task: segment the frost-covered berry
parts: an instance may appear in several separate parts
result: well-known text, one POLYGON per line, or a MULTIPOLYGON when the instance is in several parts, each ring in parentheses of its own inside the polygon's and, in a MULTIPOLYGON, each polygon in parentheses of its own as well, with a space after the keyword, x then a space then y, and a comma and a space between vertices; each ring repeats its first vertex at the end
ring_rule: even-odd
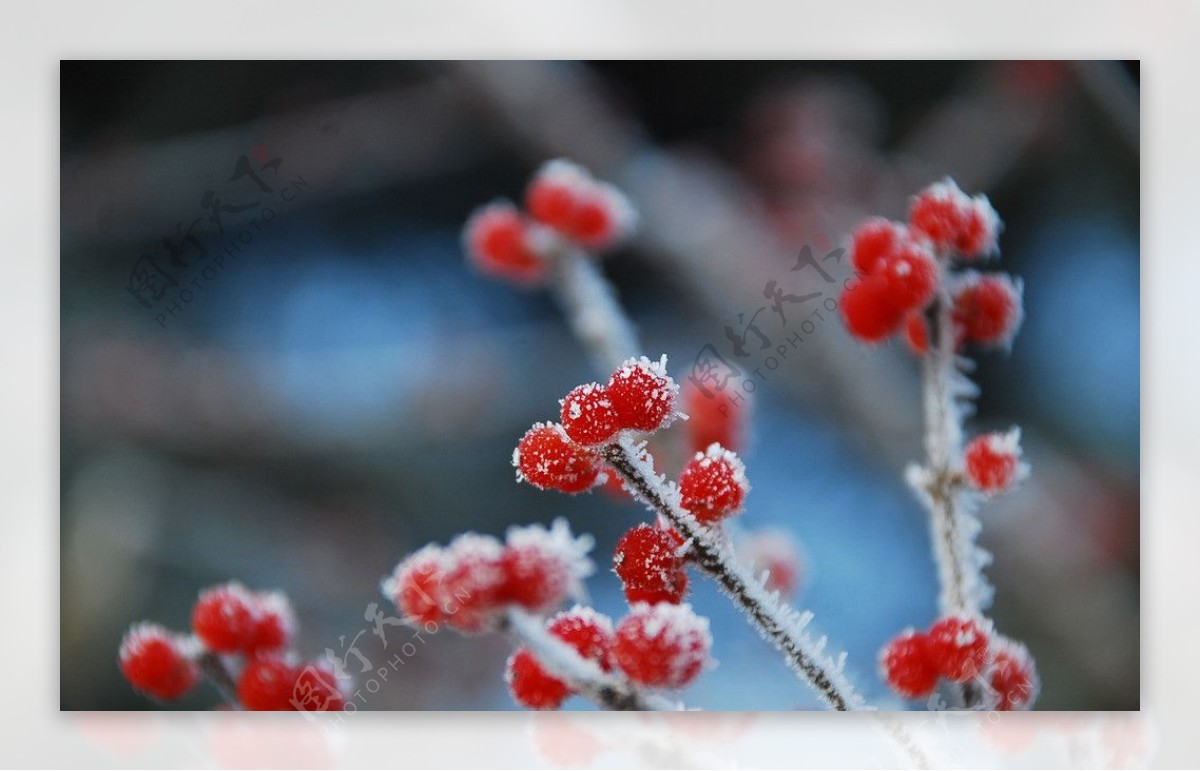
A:
POLYGON ((939 671, 933 659, 927 634, 910 629, 897 636, 884 647, 880 655, 880 667, 882 676, 892 690, 909 699, 921 698, 930 694, 936 686, 939 678, 939 671))
POLYGON ((295 616, 288 598, 281 592, 256 593, 253 597, 253 626, 244 651, 248 653, 278 650, 287 647, 295 631, 295 616))
POLYGON ((712 642, 707 619, 696 615, 689 604, 660 603, 655 605, 639 604, 617 625, 613 645, 613 656, 618 667, 633 681, 642 685, 672 689, 683 688, 697 677, 707 661, 712 642))
POLYGON ((582 445, 590 446, 608 442, 621 428, 615 408, 608 395, 606 387, 595 382, 575 387, 561 402, 561 425, 570 439, 582 445))
POLYGON ((510 202, 500 201, 482 207, 472 214, 465 225, 463 238, 466 250, 473 264, 484 273, 520 283, 533 283, 542 279, 546 272, 546 263, 532 244, 531 231, 515 207, 510 202))
POLYGON ((514 452, 513 463, 518 470, 518 480, 525 481, 540 489, 554 489, 568 493, 577 493, 589 489, 595 483, 600 472, 599 461, 593 453, 571 441, 561 425, 537 423, 523 436, 514 452))
POLYGON ((606 388, 608 397, 616 411, 621 427, 646 432, 652 432, 669 425, 674 416, 675 403, 679 387, 666 371, 666 356, 659 361, 655 363, 645 357, 627 360, 612 376, 606 388))
POLYGON ((624 196, 612 186, 595 181, 584 168, 564 160, 554 160, 545 164, 532 179, 526 193, 525 203, 530 216, 589 249, 602 250, 612 247, 629 235, 633 228, 635 217, 632 207, 624 196))
POLYGON ((840 309, 848 330, 856 337, 866 342, 880 342, 898 330, 904 319, 904 312, 890 304, 888 287, 885 281, 875 275, 867 275, 849 285, 841 297, 840 309))
POLYGON ((565 520, 557 519, 549 530, 540 525, 509 528, 501 560, 506 582, 502 591, 504 600, 538 613, 546 612, 560 605, 571 594, 578 591, 581 579, 591 574, 593 566, 587 555, 593 541, 587 536, 573 537, 565 520))
POLYGON ((255 597, 237 582, 204 590, 192 609, 192 630, 208 649, 221 653, 231 653, 245 650, 251 646, 255 631, 255 597))
POLYGON ((744 466, 736 454, 716 444, 709 446, 705 452, 696 454, 683 469, 679 478, 679 487, 682 499, 682 506, 694 515, 701 523, 711 524, 739 512, 749 488, 744 466))
POLYGON ((980 623, 974 619, 958 617, 945 617, 936 622, 928 631, 928 645, 932 661, 940 674, 950 680, 957 682, 964 682, 974 677, 984 665, 988 652, 988 633, 980 623))
POLYGON ((614 570, 622 582, 627 601, 631 604, 640 603, 655 604, 661 602, 680 603, 686 594, 688 586, 688 580, 683 560, 678 554, 679 545, 670 532, 645 524, 640 524, 626 532, 618 542, 614 551, 614 570))
POLYGON ((905 338, 912 352, 919 355, 927 353, 929 346, 929 333, 928 324, 922 312, 915 311, 909 313, 905 318, 904 326, 905 338))
POLYGON ((689 379, 683 384, 682 391, 683 410, 689 416, 685 426, 691 450, 695 452, 702 451, 715 442, 736 452, 744 449, 747 417, 749 406, 745 397, 732 389, 736 386, 732 383, 724 389, 705 392, 689 379))
POLYGON ((1011 711, 1028 709, 1037 697, 1040 685, 1034 661, 1025 645, 1006 639, 993 640, 993 659, 989 679, 989 683, 996 696, 997 702, 995 708, 1000 711, 1011 711))
POLYGON ((463 632, 479 632, 491 627, 496 620, 503 604, 507 578, 503 562, 503 548, 496 538, 475 533, 466 533, 456 537, 449 545, 445 553, 447 565, 441 588, 447 624, 463 632))
POLYGON ((523 647, 516 650, 508 659, 505 674, 505 680, 515 701, 525 708, 537 710, 557 710, 571 693, 571 689, 566 683, 547 672, 529 649, 523 647))
POLYGON ((852 263, 857 271, 867 274, 875 273, 881 260, 891 255, 902 242, 907 239, 907 231, 904 225, 879 217, 875 217, 867 220, 858 226, 852 237, 851 252, 852 263))
POLYGON ((981 195, 970 198, 949 178, 927 188, 915 197, 910 208, 909 221, 912 228, 926 236, 939 252, 953 253, 962 258, 972 259, 988 255, 995 251, 1001 221, 985 196, 981 195))
POLYGON ((582 657, 595 662, 605 671, 611 671, 612 665, 611 652, 614 632, 611 620, 607 617, 590 608, 577 605, 571 609, 557 614, 547 624, 548 633, 568 644, 582 657))
POLYGON ((443 549, 435 545, 428 545, 405 559, 397 565, 392 576, 384 585, 385 594, 391 597, 405 617, 422 625, 442 623, 445 619, 442 590, 446 561, 443 549))
POLYGON ((934 295, 938 282, 938 269, 934 256, 924 247, 912 241, 900 244, 894 252, 880 259, 872 276, 878 280, 882 288, 880 292, 883 301, 897 311, 902 312, 923 309, 934 295))
POLYGON ((968 478, 973 486, 986 493, 996 493, 1009 488, 1017 481, 1021 473, 1021 454, 1019 429, 1014 429, 1006 433, 991 433, 976 437, 969 442, 964 450, 965 466, 968 478))
POLYGON ((257 711, 284 711, 294 709, 292 702, 298 671, 282 655, 266 655, 253 658, 248 661, 237 682, 237 694, 239 702, 248 710, 257 711))
POLYGON ((173 699, 182 696, 196 684, 200 677, 200 672, 189 654, 187 641, 156 624, 144 622, 132 626, 123 639, 119 649, 118 661, 122 673, 134 688, 153 697, 161 699, 173 699))
POLYGON ((953 317, 967 341, 990 345, 1009 345, 1023 319, 1021 282, 1003 274, 971 275, 955 294, 953 317))
POLYGON ((777 529, 763 529, 748 536, 739 545, 739 553, 749 564, 756 575, 767 573, 766 588, 771 591, 779 591, 782 596, 789 596, 795 592, 801 581, 803 566, 800 550, 793 537, 785 531, 777 529))

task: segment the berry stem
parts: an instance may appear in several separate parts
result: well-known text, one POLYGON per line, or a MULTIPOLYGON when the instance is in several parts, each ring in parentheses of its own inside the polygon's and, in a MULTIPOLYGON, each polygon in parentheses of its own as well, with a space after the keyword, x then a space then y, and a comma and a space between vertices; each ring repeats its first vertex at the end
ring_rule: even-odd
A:
POLYGON ((582 343, 601 372, 610 372, 618 368, 627 358, 638 355, 641 349, 635 329, 616 298, 615 291, 596 266, 595 260, 576 248, 564 246, 552 256, 552 286, 554 295, 567 318, 573 333, 582 343))
POLYGON ((222 698, 230 705, 240 708, 240 704, 237 694, 237 686, 234 678, 219 655, 210 651, 204 651, 197 659, 197 665, 207 678, 219 692, 222 698))
POLYGON ((541 618, 514 607, 507 610, 502 622, 502 628, 512 633, 534 653, 540 663, 552 674, 566 681, 583 696, 603 710, 620 711, 678 710, 682 707, 656 695, 643 693, 625 679, 603 671, 598 664, 580 655, 575 649, 547 632, 541 618))
POLYGON ((836 662, 822 651, 826 640, 813 641, 803 630, 811 618, 811 613, 799 613, 766 588, 761 579, 754 576, 737 562, 727 544, 716 537, 713 531, 701 525, 692 514, 682 508, 678 489, 654 472, 652 461, 642 447, 634 446, 628 438, 622 437, 618 442, 605 446, 601 453, 605 460, 623 479, 632 493, 650 509, 664 517, 688 541, 687 546, 696 565, 713 578, 767 640, 783 653, 787 662, 817 693, 831 709, 842 711, 865 708, 863 700, 843 674, 844 653, 836 662))

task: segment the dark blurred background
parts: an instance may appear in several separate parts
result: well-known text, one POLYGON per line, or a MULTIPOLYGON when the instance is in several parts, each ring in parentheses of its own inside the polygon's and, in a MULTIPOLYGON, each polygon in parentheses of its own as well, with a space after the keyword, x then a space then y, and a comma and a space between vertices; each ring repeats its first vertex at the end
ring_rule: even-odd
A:
MULTIPOLYGON (((300 651, 314 657, 352 643, 380 666, 389 658, 363 619, 394 562, 420 545, 470 529, 499 534, 509 525, 567 517, 576 531, 594 533, 599 573, 588 586, 598 609, 617 616, 624 604, 607 558, 617 537, 644 513, 603 493, 571 499, 515 485, 508 456, 529 423, 549 417, 563 392, 596 375, 545 292, 518 290, 478 276, 465 263, 458 238, 473 207, 500 195, 518 198, 528 174, 547 158, 570 156, 624 189, 642 214, 640 237, 604 262, 650 353, 666 352, 681 375, 705 343, 720 344, 725 326, 761 307, 764 281, 785 276, 801 246, 832 249, 867 212, 902 218, 910 193, 948 174, 969 192, 985 191, 1005 220, 1000 267, 1024 278, 1027 319, 1011 355, 983 355, 977 375, 984 393, 972 429, 1022 427, 1033 478, 982 513, 999 628, 1030 645, 1045 683, 1039 709, 1137 709, 1139 704, 1139 98, 1137 65, 1102 62, 771 62, 439 63, 231 62, 63 62, 61 68, 62 519, 61 704, 64 709, 154 708, 125 684, 115 666, 116 647, 130 622, 147 618, 184 630, 197 591, 230 578, 289 594, 301 619, 300 651)), ((922 453, 917 365, 899 344, 871 350, 849 339, 836 319, 826 319, 757 389, 747 461, 754 486, 740 528, 784 527, 803 545, 806 570, 796 600, 850 657, 850 672, 872 698, 891 707, 874 671, 875 651, 897 630, 935 617, 936 582, 923 511, 901 481, 903 467, 922 453)), ((446 633, 427 641, 364 709, 511 709, 501 678, 508 642, 446 633)), ((718 667, 686 693, 687 703, 706 708, 787 709, 817 706, 771 650, 702 579, 692 603, 713 620, 718 667)), ((206 709, 217 696, 201 689, 178 706, 206 709)))

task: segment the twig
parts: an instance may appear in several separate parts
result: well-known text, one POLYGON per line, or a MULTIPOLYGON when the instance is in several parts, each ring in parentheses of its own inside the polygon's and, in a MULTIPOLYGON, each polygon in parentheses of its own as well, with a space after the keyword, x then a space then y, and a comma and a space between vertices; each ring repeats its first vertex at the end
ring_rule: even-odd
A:
POLYGON ((635 446, 627 437, 603 448, 602 456, 623 479, 634 496, 670 522, 685 539, 696 564, 715 581, 771 643, 783 653, 787 662, 817 693, 830 708, 841 711, 865 708, 865 704, 843 673, 844 653, 835 661, 824 653, 825 639, 814 641, 803 631, 812 618, 811 613, 799 613, 781 600, 777 592, 770 592, 761 580, 753 576, 737 562, 727 544, 719 540, 680 505, 679 491, 654 471, 653 462, 641 447, 635 446))
POLYGON ((568 321, 573 332, 587 350, 599 370, 606 373, 615 370, 628 358, 640 354, 641 348, 635 329, 616 300, 615 291, 596 266, 594 259, 576 249, 567 247, 559 250, 552 258, 552 290, 568 321))
POLYGON ((237 694, 237 686, 233 677, 219 656, 213 652, 205 651, 197 657, 197 664, 201 670, 227 703, 240 709, 240 704, 237 694))
POLYGON ((517 608, 511 608, 506 611, 503 626, 534 652, 539 662, 552 674, 565 680, 581 694, 602 709, 614 711, 681 710, 682 706, 654 694, 643 693, 631 683, 601 669, 596 663, 581 656, 574 648, 546 632, 541 619, 517 608))

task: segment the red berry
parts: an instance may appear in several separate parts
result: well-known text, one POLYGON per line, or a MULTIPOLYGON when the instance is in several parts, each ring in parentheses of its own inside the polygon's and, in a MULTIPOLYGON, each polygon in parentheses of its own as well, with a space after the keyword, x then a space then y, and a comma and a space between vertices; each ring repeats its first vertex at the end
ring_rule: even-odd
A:
POLYGON ((339 711, 343 709, 346 702, 333 671, 325 663, 307 665, 295 673, 291 694, 289 698, 290 708, 300 711, 339 711))
POLYGON ((905 226, 882 218, 876 217, 867 220, 858 226, 853 236, 851 248, 853 265, 856 270, 865 274, 874 273, 879 262, 893 253, 897 247, 907 236, 905 226))
POLYGON ((248 643, 244 650, 248 653, 277 650, 287 647, 295 630, 295 617, 289 601, 285 595, 279 592, 255 593, 253 609, 254 622, 248 643))
POLYGON ((134 688, 153 697, 161 699, 174 699, 180 697, 194 686, 200 678, 200 672, 188 653, 186 640, 155 624, 144 622, 132 626, 123 639, 119 649, 119 665, 122 673, 134 688))
POLYGON ((890 687, 905 698, 914 699, 929 695, 937 685, 939 672, 933 660, 928 635, 909 629, 890 641, 881 652, 880 665, 883 677, 890 687))
POLYGON ((1033 659, 1025 646, 1007 639, 993 640, 994 653, 989 682, 997 697, 996 709, 1000 711, 1011 711, 1028 709, 1036 698, 1040 685, 1033 659))
POLYGON ((1017 481, 1021 471, 1020 457, 1019 430, 1015 429, 1005 434, 993 433, 979 436, 970 441, 964 451, 965 464, 967 475, 973 486, 982 491, 989 493, 995 493, 1007 489, 1017 481))
POLYGON ((514 453, 513 463, 518 470, 518 478, 540 489, 555 489, 568 493, 576 493, 589 489, 595 483, 600 470, 596 456, 586 449, 572 442, 561 425, 537 423, 521 439, 514 453))
POLYGON ((478 209, 468 220, 464 229, 464 241, 469 257, 482 272, 521 283, 529 283, 539 281, 545 274, 545 262, 530 243, 531 232, 517 210, 509 202, 497 202, 478 209))
POLYGON ((767 572, 766 589, 774 591, 779 591, 784 597, 793 594, 799 585, 802 572, 802 561, 800 551, 795 541, 786 531, 774 529, 764 529, 749 536, 740 545, 739 552, 750 565, 756 575, 767 572))
POLYGON ((547 631, 572 647, 584 658, 595 662, 605 671, 612 671, 611 651, 614 633, 611 620, 591 609, 578 605, 570 610, 558 614, 548 622, 547 631))
POLYGON ((618 542, 614 554, 615 571, 623 583, 625 595, 630 604, 641 602, 654 605, 659 602, 680 603, 687 592, 688 582, 683 560, 678 554, 679 545, 669 531, 641 523, 625 533, 618 542))
POLYGON ((543 166, 531 181, 526 191, 525 206, 531 217, 551 227, 564 232, 571 226, 579 201, 580 195, 588 181, 585 174, 577 167, 562 161, 551 161, 543 166))
POLYGON ((1002 274, 974 276, 963 285, 956 294, 953 314, 955 322, 961 327, 966 339, 977 343, 1005 345, 1010 343, 1022 319, 1021 294, 1021 284, 1002 274))
POLYGON ((608 442, 620 428, 616 412, 605 387, 597 383, 593 383, 575 387, 561 402, 561 419, 563 428, 570 439, 582 445, 595 445, 608 442))
POLYGON ((614 373, 607 386, 608 397, 617 413, 619 423, 622 427, 646 432, 652 432, 669 425, 674 415, 675 401, 679 389, 675 382, 666 372, 666 356, 654 363, 647 358, 629 359, 614 373))
POLYGON ((510 528, 502 558, 505 581, 502 593, 505 600, 535 612, 542 613, 557 607, 573 592, 578 591, 580 580, 592 572, 593 565, 586 555, 592 544, 589 538, 572 536, 565 520, 557 519, 549 530, 539 525, 510 528))
POLYGON ((211 588, 202 592, 192 611, 192 630, 208 649, 221 653, 231 653, 245 650, 253 644, 255 630, 254 598, 244 587, 235 582, 225 585, 211 588))
POLYGON ((966 228, 968 212, 972 202, 951 179, 947 179, 930 186, 914 197, 909 213, 909 222, 912 227, 928 238, 939 252, 946 252, 955 249, 961 233, 966 228))
POLYGON ((526 648, 520 648, 508 658, 505 676, 510 692, 517 703, 529 709, 544 710, 558 709, 566 698, 571 694, 571 690, 567 684, 546 672, 531 651, 526 648))
POLYGON ((898 330, 903 321, 903 311, 896 308, 890 303, 887 283, 877 276, 869 275, 851 284, 842 295, 840 305, 842 315, 851 334, 860 339, 872 343, 881 341, 898 330))
POLYGON ((637 604, 618 626, 613 643, 613 656, 618 667, 633 681, 642 685, 672 689, 682 688, 694 680, 708 659, 711 643, 708 620, 696 615, 688 604, 659 603, 655 605, 637 604))
POLYGON ((922 311, 909 312, 905 319, 905 336, 911 350, 917 354, 923 354, 927 352, 929 347, 929 333, 928 324, 922 311))
POLYGON ((248 661, 238 680, 237 687, 238 699, 246 709, 256 711, 280 711, 292 709, 291 700, 297 672, 282 656, 274 655, 255 657, 248 661))
POLYGON ((445 621, 442 587, 446 562, 444 552, 440 547, 429 545, 408 557, 396 566, 392 578, 385 583, 384 592, 395 601, 398 608, 409 619, 421 624, 438 624, 445 621))
POLYGON ((633 211, 625 197, 611 186, 596 182, 586 170, 568 161, 556 160, 543 165, 530 184, 526 196, 526 206, 531 216, 588 248, 600 250, 609 248, 632 231, 633 211))
POLYGON ((685 425, 692 451, 699 453, 715 442, 736 452, 743 447, 748 407, 745 397, 733 391, 734 383, 721 390, 703 391, 690 380, 684 382, 682 395, 685 413, 689 416, 685 425))
POLYGON ((988 651, 988 634, 980 623, 973 619, 957 617, 946 617, 936 622, 928 631, 929 649, 932 660, 939 673, 948 679, 957 682, 965 682, 975 676, 985 663, 988 651))
POLYGON ((900 312, 923 309, 933 297, 938 283, 938 269, 934 257, 922 246, 912 243, 901 244, 892 254, 878 260, 873 277, 877 277, 883 288, 881 292, 885 302, 900 312))
POLYGON ((1000 229, 1000 221, 998 215, 984 195, 976 195, 967 207, 955 246, 958 254, 964 258, 971 259, 992 254, 997 250, 997 241, 1000 229))
POLYGON ((507 579, 502 560, 503 552, 501 545, 495 538, 474 533, 467 533, 458 536, 451 542, 446 552, 447 566, 441 588, 447 623, 462 632, 477 632, 486 630, 496 622, 503 603, 507 579))
POLYGON ((711 524, 739 512, 749 488, 743 464, 736 454, 714 443, 703 453, 697 453, 682 470, 679 479, 679 487, 682 499, 682 506, 694 515, 701 523, 711 524))

